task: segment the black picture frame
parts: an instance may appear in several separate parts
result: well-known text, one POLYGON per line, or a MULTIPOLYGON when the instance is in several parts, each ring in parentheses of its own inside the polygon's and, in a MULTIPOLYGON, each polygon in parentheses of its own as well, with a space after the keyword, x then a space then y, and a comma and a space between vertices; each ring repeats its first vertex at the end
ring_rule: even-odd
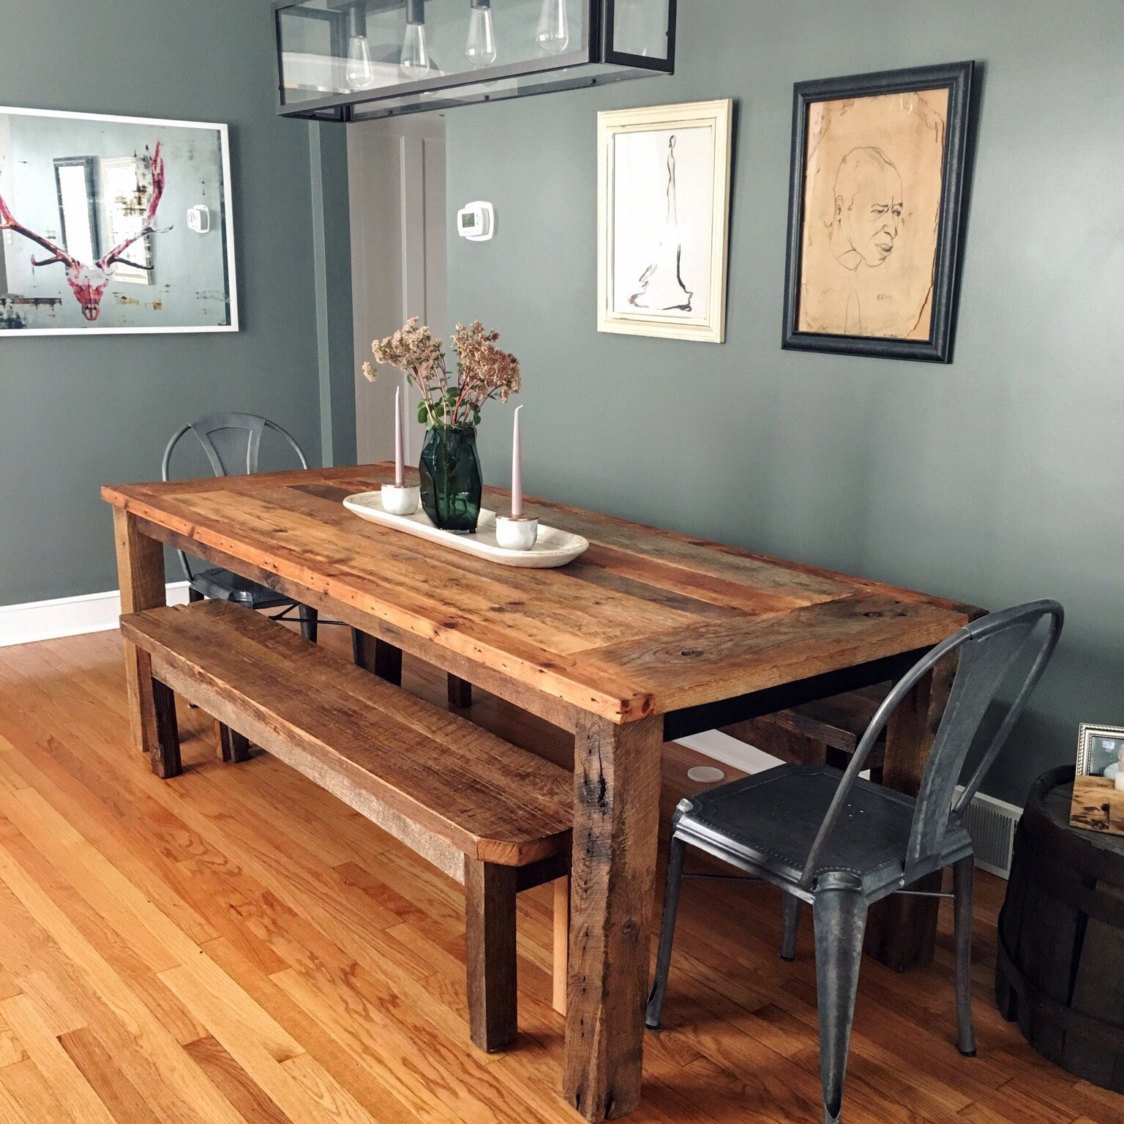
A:
POLYGON ((782 348, 946 363, 951 362, 959 269, 966 209, 965 184, 975 63, 971 61, 796 83, 794 91, 789 207, 782 348), (860 216, 872 216, 885 215, 881 232, 867 235, 860 216), (894 138, 907 157, 901 173, 894 162, 894 138), (893 260, 891 269, 878 274, 881 264, 893 260), (870 141, 847 148, 854 138, 866 139, 870 141), (909 211, 911 191, 919 210, 909 211), (896 180, 896 200, 888 186, 896 180), (939 165, 939 184, 932 181, 939 165), (808 127, 813 110, 818 119, 808 127))

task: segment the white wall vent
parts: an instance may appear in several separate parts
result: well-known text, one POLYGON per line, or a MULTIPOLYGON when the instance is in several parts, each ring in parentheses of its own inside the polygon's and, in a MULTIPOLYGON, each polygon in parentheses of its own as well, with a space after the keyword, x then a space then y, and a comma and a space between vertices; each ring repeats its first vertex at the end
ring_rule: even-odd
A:
MULTIPOLYGON (((976 867, 1005 878, 1009 878, 1015 829, 1023 810, 1017 806, 978 792, 964 814, 964 824, 973 842, 976 867)), ((963 790, 958 785, 957 794, 963 790)))

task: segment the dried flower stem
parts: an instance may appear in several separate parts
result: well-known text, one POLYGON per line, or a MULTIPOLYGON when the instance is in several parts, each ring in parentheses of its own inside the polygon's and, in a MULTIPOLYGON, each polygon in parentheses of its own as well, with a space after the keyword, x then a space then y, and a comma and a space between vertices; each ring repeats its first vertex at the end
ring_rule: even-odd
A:
MULTIPOLYGON (((372 352, 376 363, 388 365, 404 372, 409 383, 417 387, 422 397, 418 418, 430 426, 465 426, 479 424, 481 408, 486 401, 497 398, 505 401, 520 389, 521 377, 518 360, 494 345, 499 333, 486 330, 478 320, 467 326, 458 323, 451 341, 457 357, 458 378, 452 386, 442 342, 433 339, 429 327, 420 325, 417 317, 412 317, 393 335, 372 342, 372 352)), ((369 361, 362 365, 364 376, 373 382, 378 373, 369 361)))

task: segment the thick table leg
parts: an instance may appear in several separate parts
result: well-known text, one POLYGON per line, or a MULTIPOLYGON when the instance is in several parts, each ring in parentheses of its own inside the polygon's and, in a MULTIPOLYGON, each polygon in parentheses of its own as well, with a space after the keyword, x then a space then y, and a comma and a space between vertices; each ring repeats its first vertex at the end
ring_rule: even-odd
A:
POLYGON ((223 723, 216 721, 215 726, 216 739, 220 748, 222 760, 229 763, 239 763, 250 759, 251 753, 251 744, 248 738, 223 723))
POLYGON ((619 1117, 637 1107, 640 1098, 644 1011, 649 969, 649 941, 654 893, 663 725, 661 717, 620 725, 592 717, 580 721, 575 736, 575 804, 571 882, 571 929, 563 1096, 589 1121, 619 1117))
MULTIPOLYGON (((946 661, 918 684, 898 708, 888 725, 882 783, 887 787, 913 796, 917 794, 924 769, 948 697, 955 671, 952 661, 946 661)), ((869 955, 897 971, 904 971, 931 963, 933 957, 939 899, 906 895, 892 895, 871 907, 868 918, 864 948, 869 955)), ((941 873, 936 872, 917 881, 908 889, 927 892, 938 892, 941 887, 941 873)))
MULTIPOLYGON (((166 600, 163 548, 161 543, 140 533, 134 516, 117 507, 113 509, 116 552, 122 613, 129 613, 164 605, 166 600)), ((142 668, 140 654, 134 645, 125 641, 124 650, 131 733, 134 745, 145 753, 157 749, 155 722, 145 720, 142 696, 142 681, 149 678, 147 667, 142 668)), ((151 695, 151 689, 146 681, 143 692, 151 695)))
POLYGON ((454 708, 463 709, 472 706, 472 684, 468 681, 460 678, 450 673, 447 677, 447 692, 449 705, 454 708))
POLYGON ((355 664, 368 670, 391 683, 400 686, 402 675, 402 651, 395 646, 374 637, 358 629, 352 628, 353 659, 355 664))

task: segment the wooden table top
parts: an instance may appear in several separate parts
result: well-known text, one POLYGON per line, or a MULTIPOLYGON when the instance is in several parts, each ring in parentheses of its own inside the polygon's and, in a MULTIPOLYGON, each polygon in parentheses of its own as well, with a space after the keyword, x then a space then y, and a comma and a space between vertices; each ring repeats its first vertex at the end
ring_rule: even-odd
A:
MULTIPOLYGON (((589 550, 565 567, 544 571, 500 566, 360 519, 342 506, 342 498, 393 479, 390 466, 378 465, 102 487, 103 498, 147 523, 293 583, 603 718, 618 723, 712 703, 933 645, 979 613, 971 606, 651 528, 556 503, 529 501, 527 513, 590 540, 589 550)), ((487 489, 484 504, 504 510, 503 491, 487 489)))

